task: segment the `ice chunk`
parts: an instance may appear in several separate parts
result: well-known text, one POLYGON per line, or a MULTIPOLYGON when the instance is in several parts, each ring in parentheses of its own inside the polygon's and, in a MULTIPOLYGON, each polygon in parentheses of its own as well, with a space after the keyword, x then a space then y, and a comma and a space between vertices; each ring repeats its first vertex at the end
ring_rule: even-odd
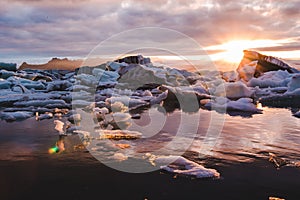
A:
POLYGON ((141 133, 136 131, 122 130, 100 130, 99 133, 100 139, 104 139, 121 140, 133 140, 141 138, 142 134, 141 133))
POLYGON ((39 115, 37 113, 36 120, 40 120, 41 121, 42 120, 49 119, 53 118, 53 114, 51 113, 46 113, 39 115))
POLYGON ((286 87, 287 85, 290 81, 292 74, 291 74, 286 71, 278 70, 280 71, 272 71, 264 73, 263 75, 257 78, 253 78, 246 84, 251 87, 255 87, 257 86, 261 88, 265 88, 272 87, 270 88, 279 87, 286 87))
POLYGON ((72 101, 72 106, 77 107, 85 107, 91 105, 92 102, 90 101, 83 100, 77 99, 72 101))
POLYGON ((120 67, 124 66, 128 66, 128 64, 124 62, 121 63, 117 62, 107 62, 107 68, 111 71, 118 71, 120 67))
POLYGON ((254 92, 254 90, 248 87, 243 83, 239 81, 240 82, 228 83, 224 83, 224 85, 220 85, 217 87, 215 92, 214 95, 219 96, 225 96, 230 99, 238 99, 244 97, 249 97, 253 96, 254 92))
POLYGON ((63 129, 64 129, 64 125, 65 123, 59 120, 54 120, 55 128, 55 130, 57 130, 61 136, 62 135, 65 133, 63 129))
POLYGON ((262 110, 258 109, 253 103, 253 100, 250 98, 241 98, 235 101, 231 101, 223 97, 218 97, 213 101, 207 102, 205 105, 205 107, 209 109, 213 109, 223 113, 223 112, 234 111, 244 112, 255 113, 261 113, 262 110))
POLYGON ((0 62, 0 69, 4 69, 10 71, 16 71, 17 69, 17 64, 15 63, 8 63, 0 62))
POLYGON ((111 104, 111 108, 112 112, 124 112, 128 111, 128 107, 126 106, 121 102, 115 102, 111 104))
POLYGON ((295 90, 300 88, 300 74, 295 74, 291 79, 291 80, 288 84, 288 92, 291 92, 295 90))
POLYGON ((266 96, 264 96, 260 97, 259 101, 264 105, 268 106, 283 107, 299 107, 300 97, 300 88, 299 88, 290 92, 288 91, 282 94, 273 94, 266 96))
POLYGON ((3 89, 10 89, 11 85, 12 84, 8 81, 0 78, 0 87, 1 91, 3 89))
POLYGON ((131 115, 127 113, 117 112, 115 113, 113 113, 112 116, 114 121, 117 122, 122 122, 127 121, 131 119, 131 115))
POLYGON ((227 72, 223 72, 222 74, 222 78, 227 82, 235 82, 237 79, 237 73, 234 71, 229 71, 227 72))
POLYGON ((110 157, 115 160, 120 161, 120 162, 128 159, 128 156, 124 155, 126 154, 120 153, 116 153, 112 156, 110 157))
POLYGON ((18 111, 16 112, 1 112, 0 114, 0 118, 3 120, 10 121, 14 121, 18 120, 16 121, 23 120, 29 118, 33 116, 33 113, 32 112, 22 111, 18 111))
POLYGON ((76 84, 80 84, 93 87, 95 88, 97 85, 99 81, 99 79, 92 75, 88 74, 80 74, 76 76, 76 84))
POLYGON ((159 104, 168 97, 168 90, 166 90, 166 91, 162 93, 157 96, 150 99, 150 104, 152 105, 159 104))
POLYGON ((0 106, 10 106, 14 104, 15 102, 23 100, 24 96, 25 95, 21 94, 14 93, 11 91, 10 90, 10 94, 5 94, 3 90, 1 90, 0 102, 0 106))
POLYGON ((68 118, 69 121, 74 124, 75 123, 77 123, 81 121, 81 115, 77 113, 78 114, 73 114, 70 116, 68 118))
POLYGON ((300 118, 300 111, 297 112, 292 115, 298 118, 300 118))
POLYGON ((42 90, 46 89, 46 86, 41 82, 37 81, 34 83, 26 83, 22 85, 28 89, 42 90))
POLYGON ((10 77, 14 76, 17 74, 15 72, 4 70, 0 70, 0 78, 6 79, 10 77))
POLYGON ((121 102, 125 105, 129 107, 131 109, 137 108, 137 107, 149 105, 149 103, 145 101, 139 99, 135 99, 125 96, 121 96, 119 97, 111 97, 106 99, 106 102, 109 104, 111 104, 115 102, 121 102))
POLYGON ((72 83, 66 80, 58 80, 48 83, 47 87, 47 91, 62 91, 67 89, 71 87, 72 85, 72 83))
POLYGON ((107 71, 97 68, 93 69, 93 72, 92 72, 95 77, 97 81, 97 82, 102 83, 106 83, 110 82, 111 83, 115 82, 119 78, 119 74, 117 72, 113 71, 107 71))
POLYGON ((158 156, 154 161, 156 165, 160 165, 160 168, 167 171, 171 173, 179 174, 196 177, 197 178, 219 178, 220 174, 214 169, 205 168, 205 167, 195 162, 189 160, 181 156, 158 156))
POLYGON ((59 104, 57 105, 67 106, 67 105, 64 100, 56 99, 49 99, 47 100, 36 100, 24 101, 16 102, 15 101, 14 106, 26 107, 33 106, 38 107, 42 107, 53 104, 59 104))
POLYGON ((239 78, 246 82, 247 82, 254 77, 255 71, 257 66, 257 62, 259 61, 254 61, 250 62, 251 63, 245 65, 238 68, 237 71, 239 75, 239 78))
POLYGON ((239 100, 235 101, 229 101, 227 104, 227 110, 237 111, 250 112, 255 113, 259 113, 262 111, 256 107, 253 103, 253 100, 249 98, 240 98, 239 100))

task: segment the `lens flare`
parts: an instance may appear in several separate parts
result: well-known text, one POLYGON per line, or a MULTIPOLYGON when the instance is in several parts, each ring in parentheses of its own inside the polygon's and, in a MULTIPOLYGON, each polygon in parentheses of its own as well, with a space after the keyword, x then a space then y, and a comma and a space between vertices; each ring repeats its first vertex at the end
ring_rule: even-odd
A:
POLYGON ((58 152, 59 150, 60 149, 56 146, 53 147, 48 150, 49 155, 50 154, 53 154, 58 152))

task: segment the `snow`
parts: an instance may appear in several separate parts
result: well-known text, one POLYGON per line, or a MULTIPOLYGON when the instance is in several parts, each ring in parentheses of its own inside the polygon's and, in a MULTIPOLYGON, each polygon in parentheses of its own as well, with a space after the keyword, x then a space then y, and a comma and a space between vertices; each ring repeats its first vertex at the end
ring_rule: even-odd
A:
POLYGON ((179 174, 184 175, 190 176, 198 178, 220 178, 220 173, 216 171, 218 170, 206 168, 203 166, 195 162, 189 160, 181 156, 160 156, 156 158, 155 157, 154 162, 155 164, 160 166, 160 168, 171 173, 179 174))

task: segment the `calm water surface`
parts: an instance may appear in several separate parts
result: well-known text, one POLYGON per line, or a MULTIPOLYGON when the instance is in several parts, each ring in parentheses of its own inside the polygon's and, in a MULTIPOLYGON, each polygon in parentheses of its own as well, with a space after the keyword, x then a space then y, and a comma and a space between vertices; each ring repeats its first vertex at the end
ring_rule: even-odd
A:
MULTIPOLYGON (((177 111, 168 114, 168 117, 157 126, 152 128, 146 127, 148 131, 154 129, 151 136, 151 131, 145 132, 146 138, 135 141, 123 141, 132 147, 122 152, 134 157, 138 153, 143 154, 149 152, 155 154, 175 154, 180 155, 187 150, 201 155, 213 157, 228 162, 232 161, 245 162, 250 162, 258 158, 268 157, 268 153, 275 153, 276 155, 293 162, 300 161, 300 119, 293 117, 288 109, 264 108, 264 113, 255 115, 249 118, 219 114, 213 111, 200 110, 200 113, 188 114, 177 111), (218 123, 211 122, 215 120, 220 122, 218 123)), ((53 120, 46 120, 37 122, 32 118, 24 121, 9 123, 1 121, 0 148, 0 160, 28 160, 42 157, 59 159, 61 156, 48 155, 48 150, 58 140, 58 136, 54 128, 53 120)), ((66 158, 83 159, 85 163, 91 160, 85 150, 76 147, 80 142, 77 136, 73 136, 65 140, 66 151, 63 155, 65 160, 66 158)), ((140 120, 135 120, 134 123, 142 127, 151 124, 151 117, 153 114, 149 115, 149 111, 146 111, 140 120)), ((158 113, 160 113, 154 110, 154 116, 158 113)))

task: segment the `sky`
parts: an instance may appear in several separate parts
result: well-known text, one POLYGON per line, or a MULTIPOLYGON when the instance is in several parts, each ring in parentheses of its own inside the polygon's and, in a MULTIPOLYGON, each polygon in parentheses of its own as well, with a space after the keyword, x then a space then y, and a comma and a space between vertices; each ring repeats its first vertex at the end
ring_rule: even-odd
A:
MULTIPOLYGON (((59 0, 0 0, 0 61, 17 60, 32 61, 57 57, 82 58, 86 56, 101 42, 115 35, 132 29, 146 27, 158 27, 177 31, 193 39, 206 50, 213 61, 220 61, 237 62, 243 49, 254 49, 278 57, 290 60, 294 64, 300 63, 300 24, 300 1, 290 0, 197 0, 193 1, 179 0, 164 0, 160 1, 150 0, 67 0, 63 1, 59 0)), ((170 38, 166 35, 157 35, 159 43, 172 43, 180 47, 185 45, 179 38, 170 38)), ((146 38, 138 34, 134 35, 135 42, 142 46, 146 38)), ((118 48, 117 44, 112 48, 118 48)))

